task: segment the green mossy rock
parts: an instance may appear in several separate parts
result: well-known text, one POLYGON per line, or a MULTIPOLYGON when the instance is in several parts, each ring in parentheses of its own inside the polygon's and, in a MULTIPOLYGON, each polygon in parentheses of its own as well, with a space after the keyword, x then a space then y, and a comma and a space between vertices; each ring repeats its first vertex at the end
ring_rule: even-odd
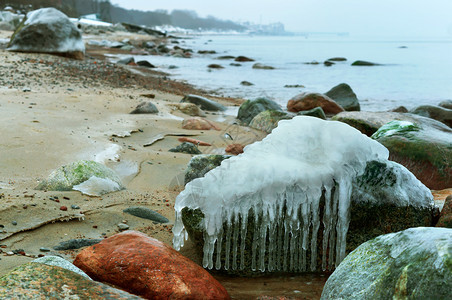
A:
POLYGON ((326 116, 324 110, 320 107, 316 107, 312 109, 305 111, 300 111, 296 114, 299 116, 311 116, 316 117, 321 119, 326 120, 326 116))
POLYGON ((198 155, 192 158, 189 163, 187 169, 185 173, 185 177, 184 182, 186 184, 194 179, 202 177, 208 172, 213 169, 220 165, 223 160, 232 157, 229 155, 211 155, 205 154, 207 155, 198 155))
POLYGON ((420 117, 413 121, 392 121, 383 126, 371 136, 376 140, 384 145, 390 151, 390 155, 389 159, 397 162, 405 166, 422 182, 431 189, 445 189, 452 186, 452 129, 437 121, 426 118, 420 117))
POLYGON ((267 110, 262 112, 261 112, 253 118, 249 125, 251 127, 263 131, 267 133, 271 133, 273 129, 277 127, 279 121, 282 120, 294 118, 295 114, 293 114, 277 110, 267 110))
POLYGON ((360 106, 359 101, 356 95, 352 89, 349 85, 345 83, 341 83, 331 89, 324 94, 332 99, 341 106, 347 111, 360 111, 360 106))
MULTIPOLYGON (((433 220, 433 198, 429 190, 424 186, 405 168, 397 163, 373 161, 368 163, 365 172, 355 180, 351 199, 350 218, 346 249, 347 254, 363 243, 380 235, 419 226, 432 226, 433 220)), ((182 220, 191 240, 195 242, 198 251, 202 256, 204 241, 204 216, 202 210, 183 208, 182 213, 182 220)), ((240 276, 259 276, 267 273, 251 270, 251 247, 256 223, 254 215, 251 210, 247 224, 247 232, 243 270, 233 269, 226 270, 222 268, 216 272, 240 276)), ((317 246, 318 244, 317 269, 322 270, 321 262, 323 253, 322 244, 324 226, 322 222, 318 232, 317 246)), ((320 201, 320 219, 323 220, 323 211, 324 201, 323 197, 320 201)), ((225 259, 225 242, 223 248, 221 260, 224 267, 225 259)), ((310 261, 310 249, 307 253, 307 261, 310 261)), ((228 226, 225 222, 222 227, 227 231, 228 226)), ((238 266, 241 261, 238 254, 238 266)), ((230 226, 231 230, 235 226, 230 226)))
POLYGON ((141 298, 99 282, 93 281, 69 270, 56 266, 51 266, 44 264, 32 262, 21 266, 0 278, 0 299, 143 299, 141 298))
POLYGON ((257 99, 245 101, 240 107, 238 113, 237 118, 243 122, 244 124, 249 125, 253 118, 259 114, 259 113, 267 110, 271 110, 282 111, 280 105, 273 101, 269 99, 265 98, 257 98, 257 99))
POLYGON ((94 176, 103 179, 109 179, 118 184, 121 188, 123 187, 119 176, 111 169, 100 163, 93 161, 82 160, 61 167, 53 171, 46 180, 43 180, 36 188, 40 190, 63 191, 69 191, 73 189, 73 187, 82 183, 94 176))
POLYGON ((329 278, 324 287, 321 299, 439 299, 450 299, 452 288, 452 229, 438 228, 426 228, 420 227, 380 236, 363 244, 347 256, 329 278))
POLYGON ((168 151, 173 152, 174 152, 190 154, 202 154, 202 153, 198 148, 197 146, 191 143, 187 142, 183 142, 183 143, 174 148, 173 148, 168 151))

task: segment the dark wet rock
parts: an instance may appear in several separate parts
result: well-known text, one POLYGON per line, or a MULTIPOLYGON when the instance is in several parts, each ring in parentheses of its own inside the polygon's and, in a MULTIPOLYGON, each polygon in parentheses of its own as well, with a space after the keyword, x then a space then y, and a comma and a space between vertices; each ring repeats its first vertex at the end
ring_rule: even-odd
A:
POLYGON ((332 57, 334 58, 330 58, 326 61, 331 61, 338 62, 347 61, 347 59, 343 57, 332 57))
POLYGON ((440 102, 438 106, 448 109, 452 109, 452 100, 447 100, 440 102))
MULTIPOLYGON (((363 174, 354 180, 352 188, 349 229, 347 235, 346 253, 351 252, 363 243, 380 235, 403 230, 413 227, 426 226, 432 226, 434 209, 433 198, 430 191, 404 167, 399 164, 389 161, 371 161, 367 165, 363 174)), ((204 240, 204 214, 198 209, 182 208, 182 220, 191 240, 195 242, 198 251, 202 255, 204 240)), ((244 263, 246 267, 242 270, 234 269, 225 270, 221 269, 222 273, 244 276, 263 274, 259 271, 251 271, 251 251, 245 251, 244 263)), ((244 249, 251 249, 255 225, 255 215, 250 211, 247 227, 246 245, 244 249)), ((324 226, 322 222, 318 232, 317 269, 321 271, 322 257, 323 253, 322 244, 324 226)), ((323 218, 325 200, 323 196, 320 201, 321 221, 323 218)), ((308 251, 306 260, 310 262, 310 252, 308 251)), ((331 264, 328 263, 328 269, 332 269, 331 264)), ((224 223, 223 228, 229 228, 224 223)), ((223 266, 225 259, 222 255, 223 266)), ((221 252, 225 254, 225 249, 221 252)), ((240 259, 237 264, 241 263, 240 259)))
POLYGON ((238 67, 243 66, 241 64, 237 63, 230 63, 230 66, 238 67))
POLYGON ((183 103, 187 103, 185 102, 192 103, 198 105, 201 109, 209 111, 225 111, 226 107, 214 101, 200 96, 194 95, 187 95, 179 102, 183 103))
POLYGON ((79 253, 73 263, 93 278, 119 287, 148 299, 231 299, 222 285, 216 280, 204 269, 169 246, 153 238, 147 236, 142 233, 133 231, 127 231, 109 237, 94 247, 88 248, 79 253))
POLYGON ((345 83, 341 83, 328 91, 324 94, 331 98, 343 108, 347 111, 360 111, 360 106, 359 101, 356 95, 352 89, 349 85, 345 83))
POLYGON ((155 68, 157 67, 146 60, 140 60, 142 61, 137 61, 136 65, 137 64, 139 66, 145 67, 148 68, 155 68))
POLYGON ((309 110, 313 109, 317 107, 321 107, 325 113, 325 114, 330 115, 334 115, 345 110, 342 107, 332 99, 324 94, 317 93, 313 93, 305 92, 307 93, 302 93, 295 96, 288 101, 287 106, 288 111, 292 112, 296 112, 309 110))
POLYGON ((257 63, 253 64, 252 68, 254 69, 258 69, 271 70, 275 69, 274 67, 266 65, 260 63, 257 63))
POLYGON ((74 265, 70 262, 58 256, 46 256, 39 258, 32 261, 32 262, 37 263, 45 264, 51 266, 55 266, 63 268, 76 273, 86 278, 91 279, 88 275, 74 265))
POLYGON ((244 56, 239 56, 234 59, 237 62, 251 62, 255 60, 244 56))
POLYGON ((438 106, 424 105, 422 105, 410 111, 411 113, 425 117, 434 119, 443 123, 450 127, 452 127, 452 109, 449 109, 438 106))
POLYGON ((327 60, 326 62, 325 60, 323 64, 327 67, 333 66, 335 63, 331 61, 327 60))
POLYGON ((186 184, 194 179, 202 177, 208 172, 213 169, 220 165, 223 160, 232 157, 229 155, 214 155, 207 154, 205 155, 199 155, 192 158, 189 163, 186 170, 184 183, 186 184))
POLYGON ((138 206, 133 206, 135 207, 130 207, 123 210, 123 212, 130 214, 137 217, 150 220, 155 222, 162 223, 168 223, 169 221, 167 218, 156 212, 146 207, 138 206))
POLYGON ((439 219, 436 225, 436 227, 441 227, 452 228, 452 194, 448 196, 447 196, 442 210, 441 210, 439 219))
POLYGON ((70 191, 76 186, 81 184, 93 178, 98 178, 107 180, 113 184, 115 189, 122 189, 123 186, 119 177, 113 170, 98 162, 82 160, 61 167, 53 171, 46 180, 41 181, 37 188, 37 189, 41 190, 64 191, 70 191))
POLYGON ((323 290, 321 299, 449 299, 452 288, 452 229, 438 228, 411 228, 400 232, 384 235, 367 242, 348 255, 328 279, 323 290))
POLYGON ((212 50, 199 50, 198 53, 201 54, 216 54, 216 51, 212 50))
POLYGON ((224 60, 236 59, 235 58, 235 56, 225 55, 226 56, 221 56, 217 57, 217 59, 224 60))
POLYGON ((382 64, 380 64, 366 61, 358 60, 354 62, 350 65, 355 66, 378 66, 382 64))
POLYGON ((213 69, 223 69, 224 67, 218 64, 210 64, 206 67, 213 69))
POLYGON ((85 48, 81 33, 65 14, 54 8, 43 8, 28 13, 12 36, 9 44, 7 50, 22 52, 31 52, 56 54, 78 59, 84 59, 85 48))
POLYGON ((326 120, 326 116, 322 108, 321 107, 317 107, 312 109, 311 110, 303 111, 298 112, 297 115, 311 116, 316 117, 321 119, 326 120))
POLYGON ((273 129, 277 127, 279 121, 282 120, 294 118, 295 114, 289 113, 283 111, 275 110, 265 110, 256 115, 251 121, 249 125, 251 127, 263 131, 267 133, 271 133, 273 129))
POLYGON ((202 153, 198 148, 197 146, 193 144, 188 142, 184 142, 176 147, 169 150, 171 152, 183 153, 190 154, 202 154, 202 153))
POLYGON ((242 81, 240 84, 244 86, 250 86, 255 85, 253 83, 246 81, 242 81))
POLYGON ((155 105, 153 103, 149 102, 142 102, 129 114, 157 114, 159 111, 155 105))
POLYGON ((317 61, 312 61, 310 62, 306 62, 303 64, 312 65, 317 65, 321 64, 317 61))
POLYGON ((288 88, 305 88, 305 86, 300 84, 293 84, 291 85, 286 85, 283 87, 288 88))
POLYGON ((266 98, 257 98, 257 99, 245 101, 240 107, 238 111, 237 119, 241 120, 244 124, 248 125, 256 115, 263 111, 268 110, 273 110, 282 111, 281 106, 274 101, 266 98))
POLYGON ((134 58, 132 57, 125 57, 125 58, 118 60, 117 63, 118 64, 128 65, 135 62, 134 58))
POLYGON ((57 266, 50 266, 45 264, 32 262, 21 266, 0 278, 0 299, 125 299, 143 299, 141 298, 99 282, 88 279, 76 273, 57 266))
POLYGON ((55 250, 62 251, 66 250, 70 250, 79 249, 84 247, 91 246, 100 242, 102 240, 100 239, 89 239, 83 238, 81 239, 73 239, 66 241, 61 242, 56 246, 52 248, 55 250))
POLYGON ((413 121, 392 121, 382 126, 371 136, 376 140, 385 146, 389 150, 390 154, 389 159, 399 163, 407 167, 420 180, 428 187, 432 189, 439 190, 448 188, 452 186, 452 129, 437 121, 419 116, 417 120, 413 121))
POLYGON ((406 113, 408 113, 408 109, 404 106, 400 106, 396 108, 395 108, 389 111, 391 112, 406 113))

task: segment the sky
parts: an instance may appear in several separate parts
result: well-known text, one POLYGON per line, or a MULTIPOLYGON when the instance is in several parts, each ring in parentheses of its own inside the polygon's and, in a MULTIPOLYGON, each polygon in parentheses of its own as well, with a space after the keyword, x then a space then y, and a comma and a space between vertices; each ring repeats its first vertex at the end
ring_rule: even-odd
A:
POLYGON ((287 31, 298 32, 348 32, 352 35, 361 36, 365 35, 374 36, 427 37, 452 36, 452 0, 276 0, 227 0, 221 1, 209 0, 166 0, 162 1, 148 0, 111 0, 110 2, 128 9, 151 10, 164 9, 170 12, 174 9, 180 9, 195 10, 201 18, 210 15, 220 19, 236 21, 250 21, 256 23, 263 23, 282 22, 285 26, 287 31))

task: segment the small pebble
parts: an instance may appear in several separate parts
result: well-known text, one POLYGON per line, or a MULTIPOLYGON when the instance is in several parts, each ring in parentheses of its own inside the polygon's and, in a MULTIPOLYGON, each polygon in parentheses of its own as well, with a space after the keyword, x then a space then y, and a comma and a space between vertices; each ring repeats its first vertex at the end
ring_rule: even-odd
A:
POLYGON ((43 247, 42 246, 39 250, 42 252, 47 252, 51 251, 51 249, 43 247))
POLYGON ((126 230, 130 228, 129 225, 122 223, 120 223, 117 225, 120 230, 126 230))
POLYGON ((16 226, 18 223, 16 221, 12 221, 12 225, 16 226))
POLYGON ((80 207, 76 205, 72 204, 74 205, 71 205, 71 208, 74 209, 80 209, 80 207))
POLYGON ((61 205, 60 210, 65 211, 67 211, 68 208, 66 206, 62 206, 61 205))

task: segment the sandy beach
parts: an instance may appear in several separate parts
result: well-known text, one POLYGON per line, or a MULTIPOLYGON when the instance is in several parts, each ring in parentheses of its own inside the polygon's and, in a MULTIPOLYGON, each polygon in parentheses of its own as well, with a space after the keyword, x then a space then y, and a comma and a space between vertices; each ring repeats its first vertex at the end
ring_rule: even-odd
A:
MULTIPOLYGON (((0 68, 0 119, 2 131, 0 147, 0 222, 1 226, 0 241, 1 248, 0 275, 43 254, 58 254, 72 260, 78 250, 56 251, 52 248, 65 240, 80 238, 104 238, 119 232, 118 223, 126 223, 131 229, 141 231, 170 245, 172 240, 171 225, 174 219, 174 200, 183 187, 183 173, 192 155, 167 151, 180 144, 178 135, 188 135, 214 145, 209 147, 198 146, 203 153, 223 153, 225 148, 231 141, 224 138, 224 132, 234 132, 236 143, 250 143, 263 137, 262 133, 236 125, 234 117, 221 114, 208 114, 206 118, 216 123, 221 130, 186 130, 181 128, 182 119, 190 117, 176 110, 171 104, 178 103, 186 93, 204 94, 188 85, 164 79, 164 74, 147 70, 143 68, 115 65, 102 59, 103 49, 88 49, 85 61, 78 61, 50 55, 17 53, 0 50, 2 61, 0 68), (51 171, 63 165, 83 159, 99 161, 117 171, 126 186, 125 190, 98 197, 90 197, 76 191, 66 192, 40 191, 35 189, 40 181, 48 176, 51 171), (123 213, 123 209, 138 205, 153 209, 169 219, 170 223, 162 225, 123 213), (128 114, 141 102, 151 100, 160 110, 157 115, 141 114, 128 114), (160 136, 166 136, 150 146, 144 146, 160 136), (51 252, 44 252, 39 248, 47 248, 51 252), (67 210, 60 210, 63 205, 67 210)), ((199 260, 189 246, 183 248, 183 253, 195 261, 199 260)), ((238 105, 240 100, 215 99, 225 105, 238 105)), ((149 36, 134 35, 133 38, 149 40, 149 36)), ((3 31, 0 37, 7 38, 12 33, 3 31)))

